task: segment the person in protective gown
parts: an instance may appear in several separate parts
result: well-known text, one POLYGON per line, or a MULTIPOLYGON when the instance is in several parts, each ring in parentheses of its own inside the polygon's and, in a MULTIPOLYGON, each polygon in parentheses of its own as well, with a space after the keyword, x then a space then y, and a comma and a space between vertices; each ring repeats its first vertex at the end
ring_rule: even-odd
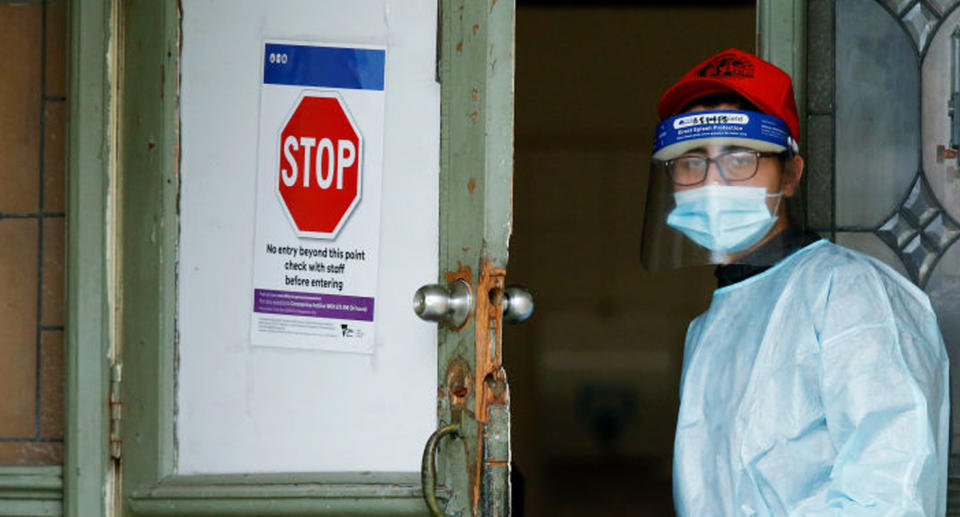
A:
POLYGON ((790 77, 777 67, 750 54, 731 48, 696 66, 665 93, 658 104, 659 117, 644 233, 644 259, 648 267, 694 256, 717 265, 718 287, 707 310, 689 325, 685 344, 674 454, 674 499, 678 516, 941 516, 945 514, 949 423, 948 360, 935 315, 927 296, 908 280, 878 260, 824 240, 789 223, 783 200, 796 194, 804 163, 797 153, 798 119, 790 77))

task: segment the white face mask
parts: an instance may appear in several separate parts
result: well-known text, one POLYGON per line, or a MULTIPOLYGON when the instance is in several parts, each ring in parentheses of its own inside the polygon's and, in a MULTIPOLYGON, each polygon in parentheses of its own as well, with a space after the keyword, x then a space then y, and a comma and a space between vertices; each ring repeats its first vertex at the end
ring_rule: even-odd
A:
POLYGON ((742 251, 752 246, 763 238, 775 223, 782 193, 768 194, 766 188, 718 185, 708 185, 703 187, 673 193, 677 205, 668 215, 667 224, 683 233, 700 246, 717 252, 728 253, 742 251), (767 203, 767 197, 778 197, 775 210, 771 213, 767 203))

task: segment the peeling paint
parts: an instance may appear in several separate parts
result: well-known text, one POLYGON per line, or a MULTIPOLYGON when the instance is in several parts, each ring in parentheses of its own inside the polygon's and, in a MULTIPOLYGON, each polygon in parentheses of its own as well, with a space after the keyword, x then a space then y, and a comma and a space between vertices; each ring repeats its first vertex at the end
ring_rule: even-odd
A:
POLYGON ((456 45, 456 49, 458 53, 463 51, 463 42, 461 41, 456 45))
POLYGON ((474 24, 472 28, 473 34, 477 34, 479 32, 479 28, 480 28, 479 24, 474 24))
MULTIPOLYGON (((501 368, 501 334, 502 310, 499 304, 500 298, 505 282, 505 269, 493 267, 489 258, 484 258, 475 296, 476 340, 475 352, 476 362, 477 394, 483 394, 487 388, 485 382, 488 376, 496 373, 501 368)), ((480 420, 485 420, 485 413, 484 409, 485 397, 477 396, 476 414, 480 420)))
POLYGON ((472 92, 472 99, 475 103, 478 100, 479 94, 477 89, 473 89, 472 92))
POLYGON ((449 397, 451 407, 458 406, 462 408, 466 405, 467 399, 473 388, 473 376, 469 365, 464 359, 457 357, 448 364, 446 379, 447 383, 447 390, 449 397))
MULTIPOLYGON (((502 367, 502 308, 500 304, 505 283, 505 269, 493 267, 487 256, 483 261, 475 296, 475 376, 476 380, 475 413, 478 427, 477 438, 477 453, 479 458, 484 458, 485 436, 485 429, 489 417, 488 408, 492 406, 508 406, 508 393, 505 373, 502 367)), ((473 514, 478 515, 483 476, 485 466, 483 461, 477 461, 473 493, 473 514)))
POLYGON ((471 113, 469 117, 473 122, 477 122, 479 118, 479 113, 476 111, 475 111, 471 113))
MULTIPOLYGON (((485 402, 487 406, 494 405, 506 405, 508 401, 508 388, 505 371, 502 367, 498 367, 496 370, 490 373, 485 377, 484 382, 485 389, 484 394, 486 399, 485 402)), ((497 307, 501 306, 498 301, 497 307)))
POLYGON ((472 178, 468 181, 468 193, 473 194, 475 190, 476 186, 476 180, 472 178))

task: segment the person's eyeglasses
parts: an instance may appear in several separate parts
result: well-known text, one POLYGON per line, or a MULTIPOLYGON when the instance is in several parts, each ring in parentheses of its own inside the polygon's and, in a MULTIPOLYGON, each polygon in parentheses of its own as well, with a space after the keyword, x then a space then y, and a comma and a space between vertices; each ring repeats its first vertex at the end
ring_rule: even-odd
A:
POLYGON ((686 155, 665 162, 667 172, 674 184, 678 186, 692 186, 705 181, 710 162, 716 163, 720 175, 725 181, 732 182, 749 180, 756 175, 761 157, 776 157, 782 153, 763 152, 752 150, 735 150, 720 154, 712 158, 700 155, 686 155))

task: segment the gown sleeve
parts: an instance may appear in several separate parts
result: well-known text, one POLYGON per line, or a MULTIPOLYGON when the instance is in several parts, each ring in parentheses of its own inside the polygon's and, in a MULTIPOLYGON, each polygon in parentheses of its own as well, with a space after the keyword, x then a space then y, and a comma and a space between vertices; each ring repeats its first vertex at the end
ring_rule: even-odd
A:
POLYGON ((866 268, 853 274, 835 275, 825 296, 819 320, 820 366, 820 387, 826 425, 836 451, 836 458, 828 482, 793 509, 791 516, 943 516, 945 511, 947 446, 949 424, 948 361, 934 313, 925 295, 905 280, 881 277, 875 270, 866 268))

